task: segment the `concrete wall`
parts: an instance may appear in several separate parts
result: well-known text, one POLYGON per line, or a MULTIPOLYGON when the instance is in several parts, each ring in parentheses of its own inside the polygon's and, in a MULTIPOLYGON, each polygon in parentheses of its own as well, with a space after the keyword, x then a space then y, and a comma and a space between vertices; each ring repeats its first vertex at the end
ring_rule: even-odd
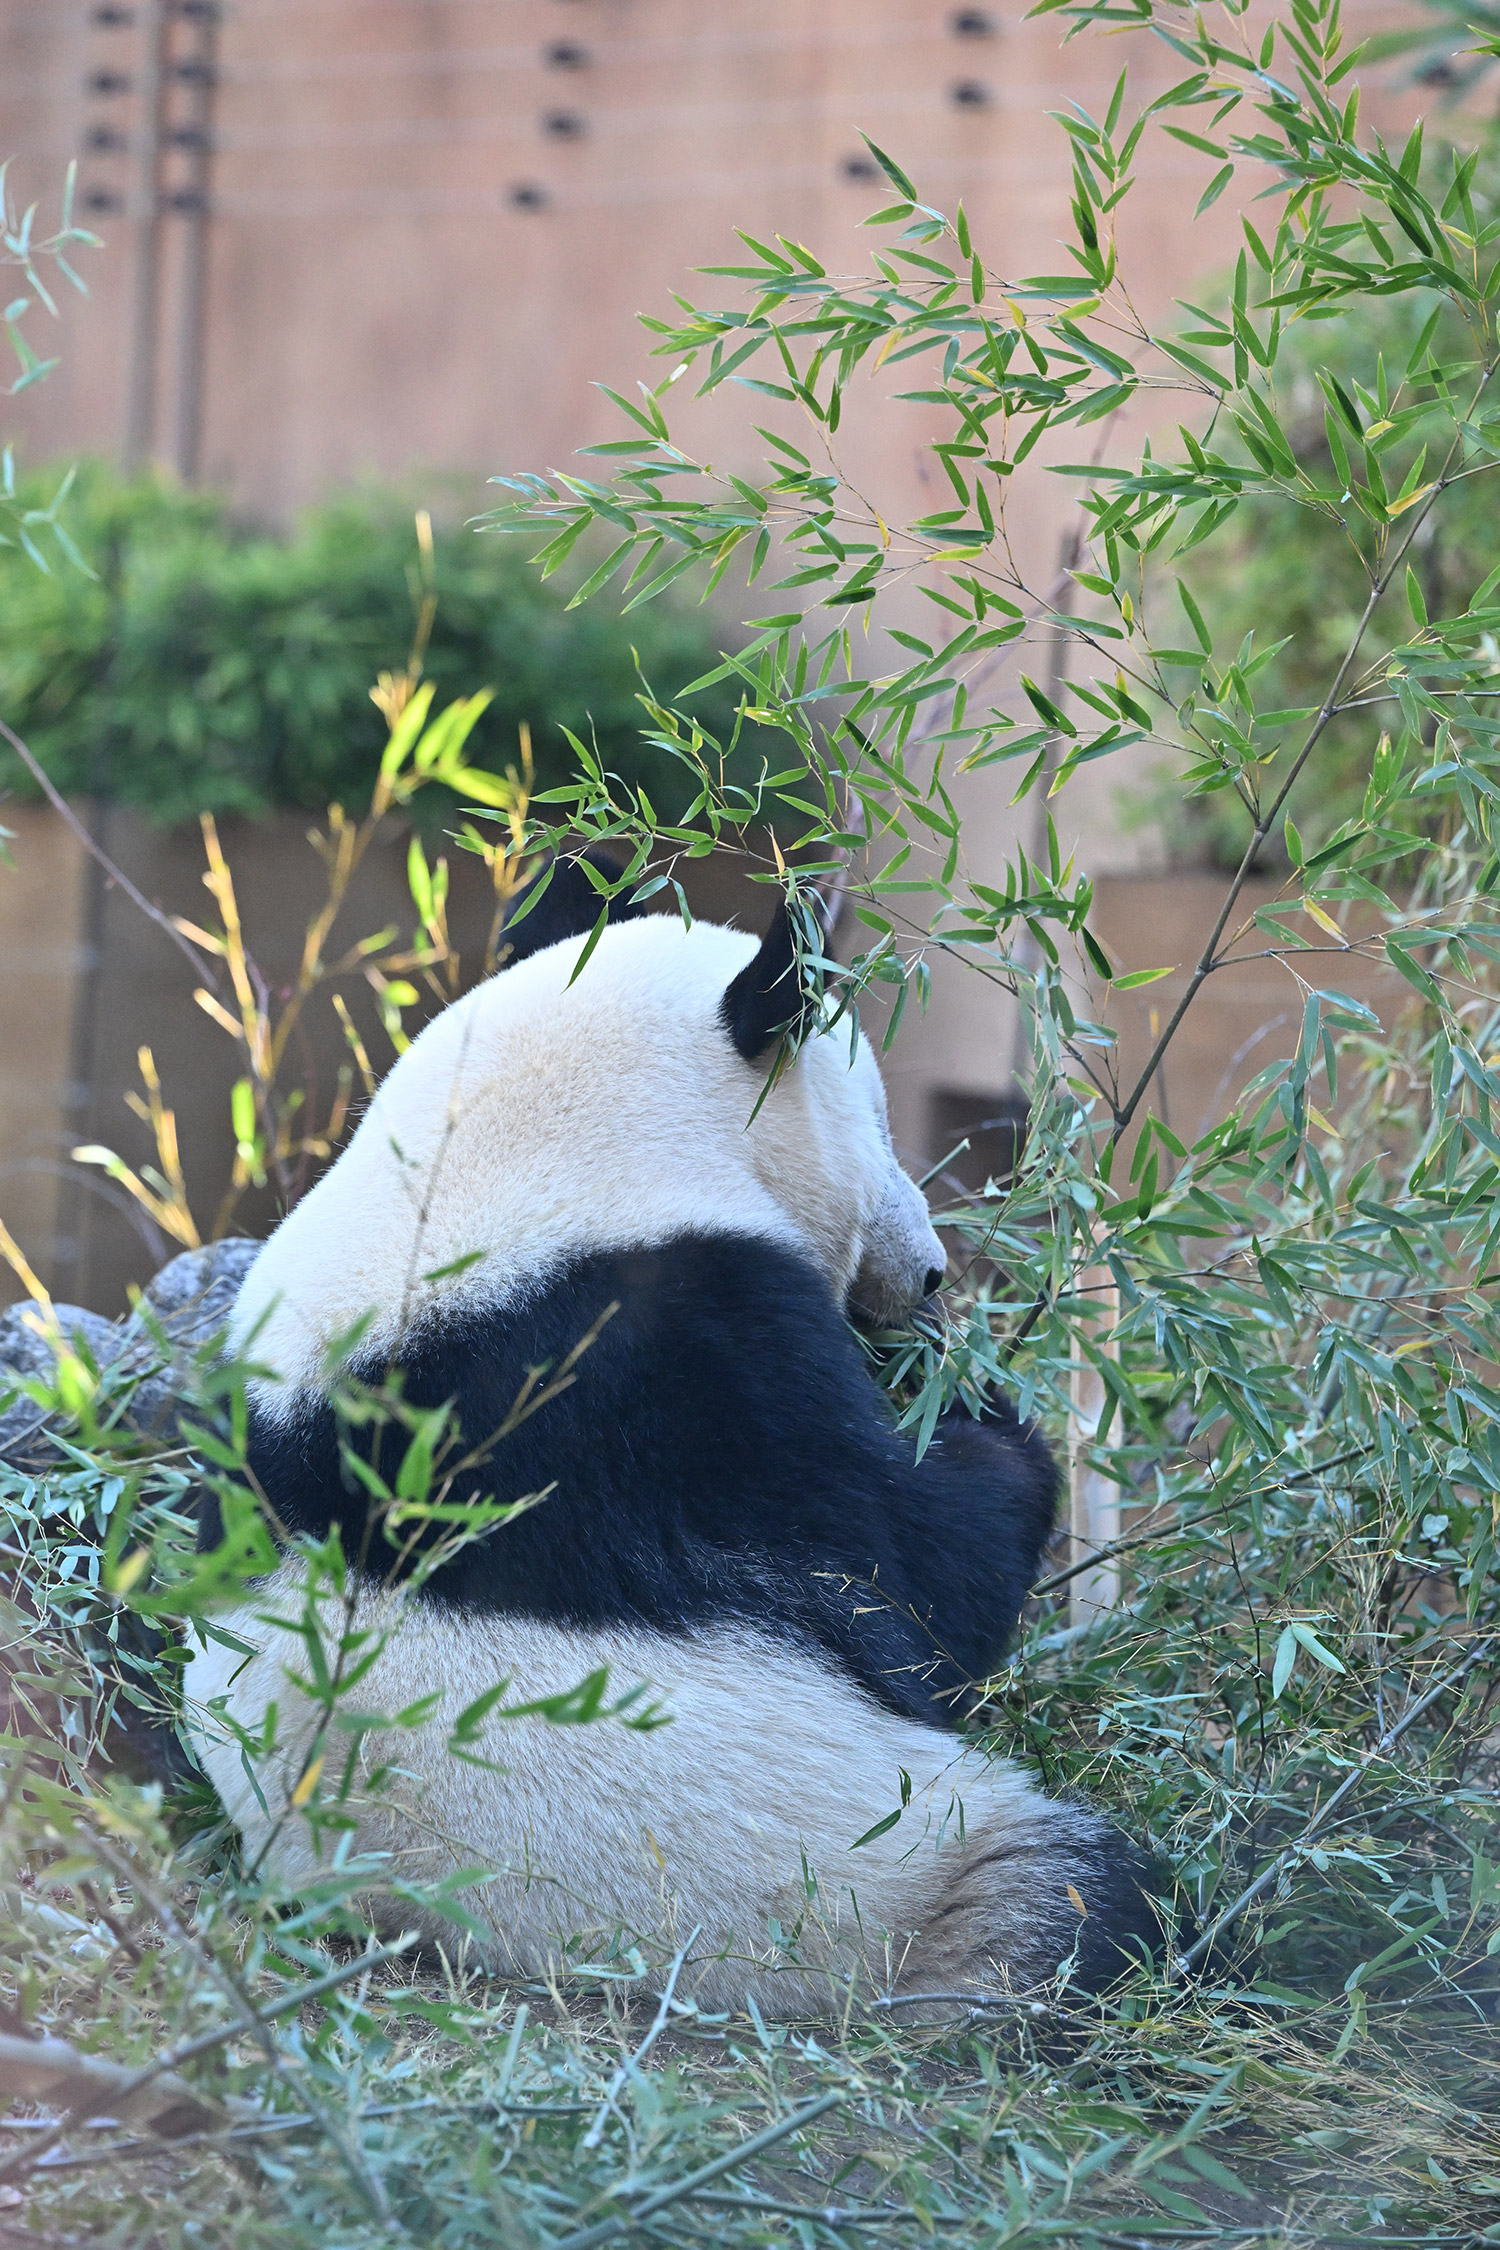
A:
MULTIPOLYGON (((73 1145, 102 1142, 137 1167, 155 1160, 152 1137, 125 1099, 139 1084, 137 1049, 149 1044, 177 1122, 190 1203, 204 1234, 210 1233, 233 1167, 228 1095, 240 1069, 238 1049, 193 1000, 194 976, 179 952, 97 868, 53 814, 14 814, 16 870, 0 876, 0 1215, 58 1296, 114 1313, 172 1247, 113 1182, 67 1160, 73 1145)), ((1189 1140, 1225 1111, 1240 1086, 1296 1036, 1303 994, 1291 968, 1255 957, 1218 975, 1185 1020, 1152 1103, 1189 1140)), ((1172 966, 1172 976, 1113 1002, 1121 1082, 1128 1086, 1153 1044, 1152 1014, 1169 1012, 1218 909, 1225 878, 1210 874, 1112 877, 1099 885, 1094 927, 1121 969, 1172 966)), ((304 925, 324 897, 321 867, 296 814, 220 825, 250 950, 273 991, 294 976, 304 925)), ((973 1044, 955 1051, 949 1076, 929 1078, 918 1106, 907 1051, 923 1028, 910 1018, 886 1066, 898 1146, 915 1169, 936 1162, 977 1119, 993 1114, 1012 1062, 973 1044)), ((112 858, 152 902, 194 920, 206 918, 197 836, 151 829, 135 817, 84 807, 112 858)), ((328 957, 377 928, 411 929, 403 832, 395 825, 369 855, 328 946, 328 957)), ((309 1112, 323 1116, 347 1048, 326 994, 310 1004, 289 1080, 307 1086, 309 1112)), ((691 905, 701 917, 757 926, 766 903, 734 863, 698 862, 686 875, 691 905)), ((452 937, 472 968, 480 959, 491 906, 483 864, 462 853, 453 857, 452 937)), ((1411 996, 1394 973, 1351 955, 1319 963, 1324 981, 1367 1001, 1388 1017, 1411 996)), ((342 985, 378 1073, 393 1059, 367 991, 355 976, 342 985)), ((267 1232, 277 1213, 270 1191, 247 1194, 235 1212, 234 1231, 267 1232)), ((1244 915, 1274 895, 1264 881, 1247 892, 1244 915)), ((1248 925, 1236 950, 1258 956, 1265 943, 1248 925)), ((0 1303, 21 1293, 0 1268, 0 1303)))
MULTIPOLYGON (((1046 113, 1075 101, 1099 111, 1123 62, 1143 93, 1179 75, 1179 58, 1140 33, 1063 43, 1059 18, 1027 22, 1019 6, 943 7, 926 0, 315 0, 226 0, 220 41, 203 396, 205 473, 249 510, 278 517, 352 475, 431 472, 484 506, 486 473, 552 466, 620 426, 595 384, 660 378, 636 314, 669 312, 674 289, 731 299, 733 283, 691 279, 692 267, 735 259, 734 226, 809 242, 835 271, 864 269, 870 239, 858 222, 885 194, 869 177, 860 128, 884 145, 946 209, 963 199, 987 256, 1017 275, 1055 267, 1067 225, 1068 145, 1046 113)), ((162 941, 91 884, 45 821, 25 835, 29 869, 0 881, 0 915, 25 892, 15 939, 41 967, 9 980, 0 1019, 0 1196, 25 1179, 30 1229, 60 1287, 113 1302, 147 1246, 109 1202, 71 1188, 59 1213, 48 1166, 70 1136, 125 1144, 135 1126, 120 1101, 142 1038, 168 1063, 191 1162, 222 1164, 224 1076, 162 941), (56 980, 91 914, 99 965, 69 1017, 56 980), (60 1124, 55 1103, 71 1072, 89 1084, 60 1124)), ((116 446, 124 420, 136 220, 130 185, 144 9, 128 29, 103 29, 84 0, 0 0, 0 150, 13 153, 12 190, 50 210, 66 159, 83 151, 81 186, 108 247, 85 261, 91 295, 63 301, 57 374, 12 403, 5 431, 28 457, 116 446)), ((924 1157, 961 1096, 993 1107, 1013 1089, 1018 1024, 1002 993, 937 961, 932 1009, 904 1031, 889 1073, 897 1139, 924 1157)), ((1127 763, 1088 768, 1056 808, 1064 844, 1102 884, 1100 913, 1134 966, 1188 958, 1194 889, 1150 890, 1156 839, 1121 821, 1120 788, 1145 778, 1127 763)), ((1238 215, 1229 196, 1193 223, 1208 163, 1157 133, 1144 142, 1121 247, 1135 305, 1152 322, 1238 246, 1238 215)), ((891 523, 935 505, 934 412, 890 401, 877 378, 852 398, 838 442, 844 467, 891 523)), ((303 854, 291 820, 237 838, 248 886, 266 905, 263 950, 275 959, 301 932, 303 854)), ((154 451, 171 460, 180 423, 179 310, 189 218, 165 217, 154 451)), ((967 874, 992 877, 1035 816, 1009 807, 1012 779, 997 768, 961 785, 967 874)), ((1039 473, 1016 479, 1008 529, 1031 584, 1050 582, 1067 526, 1068 486, 1039 473)), ((753 472, 758 448, 743 392, 673 408, 682 440, 719 465, 753 472)), ((168 841, 116 820, 111 828, 125 861, 184 911, 198 906, 195 839, 168 841)), ((1192 1024, 1212 1046, 1171 1097, 1191 1110, 1254 1024, 1213 1002, 1192 1024)), ((188 156, 172 151, 164 171, 168 198, 182 190, 188 156)), ((1399 131, 1405 98, 1367 102, 1399 131)), ((400 893, 396 858, 370 896, 400 893)), ((1246 1007, 1284 1013, 1279 985, 1246 1007)), ((1141 430, 1120 427, 1109 443, 1127 454, 1141 430)), ((1364 0, 1369 28, 1392 10, 1364 0)))
MULTIPOLYGON (((85 899, 81 848, 62 822, 44 807, 0 806, 0 824, 11 831, 8 866, 0 867, 0 1213, 28 1260, 49 1280, 63 1272, 69 1247, 59 1238, 67 1175, 68 1120, 79 1104, 73 1043, 76 993, 89 965, 84 919, 85 899)), ((0 1267, 0 1303, 21 1293, 7 1267, 0 1267)))
MULTIPOLYGON (((1063 44, 1058 18, 1028 24, 1018 6, 943 7, 926 0, 442 0, 226 0, 220 43, 206 376, 205 474, 257 509, 285 514, 334 481, 422 464, 484 474, 563 462, 576 445, 618 432, 614 411, 594 386, 654 373, 636 315, 669 311, 673 290, 733 286, 688 280, 693 267, 739 256, 734 227, 807 240, 838 269, 866 264, 858 220, 887 194, 870 176, 860 129, 889 149, 944 208, 963 198, 987 255, 1019 273, 1052 267, 1068 213, 1067 144, 1045 113, 1073 101, 1100 106, 1127 57, 1147 90, 1169 83, 1179 64, 1159 42, 1136 35, 1063 44), (959 36, 961 21, 989 22, 988 36, 959 36)), ((29 452, 113 445, 122 426, 134 251, 130 140, 139 124, 135 91, 99 93, 100 82, 140 79, 145 7, 130 28, 101 29, 82 0, 5 0, 0 9, 0 134, 20 197, 52 197, 67 158, 85 150, 80 183, 109 249, 87 261, 91 298, 64 311, 61 368, 18 406, 17 427, 29 452)), ((1195 229, 1190 215, 1206 169, 1189 151, 1157 134, 1146 144, 1127 225, 1133 289, 1148 319, 1238 239, 1226 204, 1195 229)), ((174 438, 176 282, 188 217, 166 216, 157 446, 170 459, 174 438)), ((898 514, 933 474, 910 409, 869 441, 898 514)), ((710 458, 743 467, 755 450, 742 395, 730 393, 688 421, 710 458)), ((170 153, 164 187, 180 194, 187 158, 170 153)))

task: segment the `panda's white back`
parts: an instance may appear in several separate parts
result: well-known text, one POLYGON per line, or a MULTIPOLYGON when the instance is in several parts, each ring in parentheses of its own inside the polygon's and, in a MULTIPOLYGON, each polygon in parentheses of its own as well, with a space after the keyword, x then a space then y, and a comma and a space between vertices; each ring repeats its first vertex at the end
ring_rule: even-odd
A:
POLYGON ((658 915, 609 928, 574 982, 581 938, 560 942, 501 972, 434 1019, 387 1075, 345 1153, 273 1234, 248 1274, 235 1311, 232 1339, 282 1380, 260 1392, 267 1406, 321 1380, 328 1350, 364 1320, 363 1348, 379 1352, 440 1306, 496 1305, 532 1287, 573 1252, 658 1244, 688 1231, 734 1230, 808 1249, 842 1298, 893 1170, 877 1071, 862 1042, 851 1071, 847 1041, 818 1041, 751 1122, 761 1076, 736 1054, 717 1015, 726 985, 757 953, 756 939, 729 928, 658 915))

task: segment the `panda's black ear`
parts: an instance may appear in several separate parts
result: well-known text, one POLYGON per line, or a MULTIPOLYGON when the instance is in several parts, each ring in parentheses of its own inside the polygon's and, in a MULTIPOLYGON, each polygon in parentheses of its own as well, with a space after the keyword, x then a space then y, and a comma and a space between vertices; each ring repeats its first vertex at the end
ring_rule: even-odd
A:
MULTIPOLYGON (((730 982, 721 999, 719 1013, 738 1053, 748 1062, 758 1062, 788 1032, 801 1036, 813 1007, 803 991, 798 977, 794 925, 796 910, 783 892, 757 956, 730 982)), ((817 894, 804 892, 805 903, 813 909, 815 926, 826 942, 826 915, 817 894)))
MULTIPOLYGON (((601 899, 576 860, 553 860, 545 892, 512 932, 511 926, 524 902, 535 894, 548 873, 545 869, 517 892, 501 939, 510 949, 502 963, 502 970, 563 940, 587 934, 593 928, 601 909, 601 899)), ((622 866, 596 846, 579 855, 610 881, 617 879, 622 866)), ((610 924, 638 917, 644 909, 623 899, 611 905, 610 924)))

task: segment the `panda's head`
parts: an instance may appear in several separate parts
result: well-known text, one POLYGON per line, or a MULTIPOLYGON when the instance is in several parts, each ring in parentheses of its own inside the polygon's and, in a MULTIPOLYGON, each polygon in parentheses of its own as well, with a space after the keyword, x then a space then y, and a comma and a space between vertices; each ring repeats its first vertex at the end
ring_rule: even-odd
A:
POLYGON ((387 1076, 343 1156, 276 1231, 250 1270, 235 1313, 234 1332, 291 1387, 317 1383, 329 1347, 363 1319, 370 1348, 391 1348, 410 1325, 441 1311, 520 1298, 566 1261, 591 1252, 660 1245, 686 1233, 741 1233, 797 1247, 817 1266, 840 1305, 880 1323, 900 1319, 939 1284, 945 1259, 920 1192, 895 1160, 879 1070, 863 1035, 812 1035, 760 1101, 785 1026, 801 1009, 790 922, 780 901, 765 939, 663 913, 613 919, 580 971, 577 965, 599 902, 578 871, 559 865, 547 894, 518 926, 508 965, 430 1024, 387 1076))

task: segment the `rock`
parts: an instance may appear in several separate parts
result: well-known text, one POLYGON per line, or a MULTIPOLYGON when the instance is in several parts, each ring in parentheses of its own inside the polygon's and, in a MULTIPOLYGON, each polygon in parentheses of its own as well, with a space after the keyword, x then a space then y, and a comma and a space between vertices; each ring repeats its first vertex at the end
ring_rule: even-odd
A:
POLYGON ((132 1396, 129 1418, 135 1427, 154 1434, 164 1427, 183 1388, 189 1356, 225 1326, 244 1277, 261 1244, 245 1238, 229 1238, 177 1256, 159 1271, 143 1292, 144 1303, 123 1326, 124 1348, 149 1368, 132 1396), (179 1348, 163 1367, 152 1322, 179 1348))
MULTIPOLYGON (((242 1281, 260 1245, 244 1238, 230 1238, 175 1257, 146 1285, 142 1305, 124 1321, 113 1321, 74 1305, 53 1307, 65 1336, 85 1343, 101 1370, 123 1360, 141 1371, 127 1414, 131 1427, 151 1434, 163 1428, 185 1384, 187 1359, 225 1324, 242 1281), (173 1348, 165 1362, 155 1327, 173 1348)), ((51 1342, 30 1324, 37 1314, 34 1306, 15 1306, 0 1313, 0 1395, 8 1372, 49 1379, 55 1362, 51 1342)), ((44 1437, 45 1409, 24 1396, 0 1412, 0 1460, 37 1465, 52 1451, 44 1437)))
MULTIPOLYGON (((50 1341, 30 1324, 38 1309, 29 1303, 7 1308, 0 1316, 0 1393, 5 1389, 5 1376, 12 1371, 24 1377, 51 1379, 55 1359, 50 1341)), ((122 1326, 80 1307, 61 1303, 53 1308, 66 1337, 86 1345, 101 1368, 117 1358, 125 1345, 122 1326)), ((44 1407, 24 1395, 0 1412, 0 1461, 8 1458, 40 1429, 46 1418, 44 1407)))
POLYGON ((183 1340, 201 1341, 225 1322, 245 1275, 261 1245, 247 1238, 230 1238, 178 1255, 159 1271, 143 1292, 146 1300, 171 1334, 183 1340))
MULTIPOLYGON (((50 1374, 54 1356, 50 1340, 30 1324, 38 1317, 37 1308, 29 1302, 7 1308, 0 1316, 0 1365, 28 1376, 50 1374)), ((122 1325, 77 1306, 59 1303, 52 1308, 65 1335, 86 1345, 100 1365, 116 1357, 123 1346, 122 1325)))

